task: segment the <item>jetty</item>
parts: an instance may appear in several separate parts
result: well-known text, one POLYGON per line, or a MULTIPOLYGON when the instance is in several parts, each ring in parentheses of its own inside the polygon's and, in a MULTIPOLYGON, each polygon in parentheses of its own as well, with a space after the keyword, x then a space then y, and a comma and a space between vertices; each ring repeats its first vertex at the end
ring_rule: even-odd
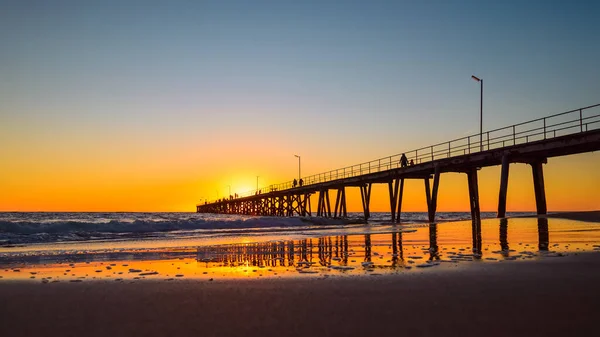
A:
POLYGON ((271 216, 313 216, 310 198, 313 194, 318 194, 316 217, 347 217, 346 189, 359 187, 365 221, 371 216, 369 208, 373 184, 388 184, 391 222, 400 222, 405 179, 417 179, 423 181, 429 221, 434 223, 437 205, 437 197, 441 174, 451 172, 465 173, 468 186, 472 219, 480 219, 478 179, 478 170, 484 167, 501 165, 497 216, 502 219, 506 213, 506 200, 510 163, 524 163, 531 166, 537 214, 547 213, 543 168, 549 158, 589 152, 600 150, 600 104, 598 104, 548 116, 405 152, 406 160, 400 160, 403 154, 399 154, 300 178, 301 184, 296 184, 292 181, 271 185, 235 198, 231 197, 195 205, 198 213, 217 213, 271 216), (335 192, 335 202, 332 207, 329 191, 335 192))

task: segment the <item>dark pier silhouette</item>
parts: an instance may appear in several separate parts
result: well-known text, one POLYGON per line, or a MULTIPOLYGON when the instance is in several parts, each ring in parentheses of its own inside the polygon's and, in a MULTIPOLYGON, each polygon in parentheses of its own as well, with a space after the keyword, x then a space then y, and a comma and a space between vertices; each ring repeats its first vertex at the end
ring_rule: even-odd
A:
POLYGON ((400 222, 405 179, 416 179, 424 182, 429 221, 434 223, 437 206, 437 198, 441 173, 451 172, 466 173, 469 192, 469 201, 472 219, 480 218, 478 179, 479 168, 501 165, 498 205, 498 218, 505 217, 510 163, 523 163, 531 165, 537 213, 542 215, 547 213, 543 168, 548 158, 590 152, 600 150, 600 104, 553 115, 414 150, 364 163, 301 178, 304 183, 299 185, 289 182, 269 186, 236 198, 232 197, 196 205, 198 213, 218 213, 277 216, 313 216, 310 198, 314 193, 318 195, 316 216, 338 218, 347 216, 346 188, 359 188, 365 221, 371 216, 369 208, 373 184, 388 184, 391 222, 400 222), (330 191, 335 191, 336 196, 333 211, 329 195, 330 191))

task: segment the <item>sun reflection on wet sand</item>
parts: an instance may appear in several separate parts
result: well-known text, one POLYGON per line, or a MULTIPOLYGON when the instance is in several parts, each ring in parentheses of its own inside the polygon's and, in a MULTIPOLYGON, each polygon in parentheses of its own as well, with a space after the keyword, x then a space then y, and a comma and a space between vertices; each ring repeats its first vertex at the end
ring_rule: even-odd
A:
POLYGON ((216 244, 184 249, 165 248, 161 249, 111 250, 89 252, 81 251, 70 252, 62 255, 36 255, 35 251, 13 256, 5 253, 1 263, 0 276, 3 280, 25 280, 47 283, 64 281, 77 282, 92 280, 104 280, 117 281, 194 279, 211 281, 216 279, 287 277, 330 277, 410 273, 418 271, 455 269, 470 263, 493 263, 561 257, 568 254, 600 251, 600 224, 560 219, 532 218, 505 219, 405 226, 395 226, 396 231, 385 233, 338 235, 296 240, 283 239, 266 242, 251 243, 245 238, 240 238, 237 243, 216 244))

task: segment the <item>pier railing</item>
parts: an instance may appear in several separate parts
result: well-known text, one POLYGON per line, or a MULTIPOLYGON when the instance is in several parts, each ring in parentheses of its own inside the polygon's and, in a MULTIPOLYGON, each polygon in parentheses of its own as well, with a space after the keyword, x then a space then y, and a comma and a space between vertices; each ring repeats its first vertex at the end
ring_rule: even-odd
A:
MULTIPOLYGON (((594 105, 520 123, 505 127, 487 131, 441 143, 404 152, 410 165, 417 165, 435 160, 464 155, 543 140, 571 134, 575 134, 600 128, 600 104, 594 105)), ((398 154, 362 163, 308 176, 302 178, 304 186, 353 177, 367 174, 380 172, 401 167, 400 159, 403 154, 398 154)), ((238 195, 238 197, 244 197, 252 195, 284 190, 294 188, 293 181, 270 185, 259 189, 238 195)))

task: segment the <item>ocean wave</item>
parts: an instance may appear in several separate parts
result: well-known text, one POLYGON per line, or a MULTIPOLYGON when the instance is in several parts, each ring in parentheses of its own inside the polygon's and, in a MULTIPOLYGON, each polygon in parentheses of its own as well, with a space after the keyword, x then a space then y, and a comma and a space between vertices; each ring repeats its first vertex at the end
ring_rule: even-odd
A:
MULTIPOLYGON (((317 217, 279 217, 186 213, 92 213, 70 212, 56 213, 46 212, 32 213, 6 212, 0 214, 0 244, 4 247, 17 244, 96 240, 122 240, 144 238, 171 238, 191 236, 262 235, 278 232, 287 232, 334 228, 341 228, 364 222, 363 213, 348 213, 349 219, 336 219, 317 217)), ((403 212, 402 223, 428 223, 426 212, 403 212)), ((470 218, 470 214, 463 212, 438 212, 437 221, 458 221, 470 218)), ((372 212, 369 224, 377 226, 390 224, 390 214, 386 212, 372 212)), ((495 213, 482 213, 482 217, 495 217, 495 213)))
POLYGON ((40 221, 12 221, 0 220, 0 243, 5 244, 65 241, 112 239, 132 237, 159 236, 166 232, 188 232, 192 231, 210 233, 218 232, 274 230, 297 229, 304 229, 308 227, 320 228, 330 226, 342 226, 348 224, 347 220, 307 217, 291 217, 287 218, 273 217, 237 217, 222 217, 222 219, 204 218, 172 219, 167 218, 140 220, 109 220, 104 222, 92 221, 84 221, 60 220, 56 219, 40 221))

